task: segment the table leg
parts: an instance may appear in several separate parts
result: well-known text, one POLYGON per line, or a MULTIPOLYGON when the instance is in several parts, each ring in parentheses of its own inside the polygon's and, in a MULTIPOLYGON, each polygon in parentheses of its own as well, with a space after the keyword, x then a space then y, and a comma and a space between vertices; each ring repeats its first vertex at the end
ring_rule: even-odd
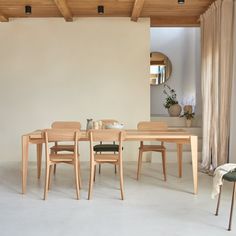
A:
POLYGON ((181 144, 177 144, 177 150, 178 164, 178 168, 179 178, 183 177, 182 176, 182 149, 183 145, 181 144))
POLYGON ((41 170, 42 156, 42 144, 37 144, 37 171, 38 179, 40 179, 41 174, 41 170))
POLYGON ((198 137, 196 136, 191 136, 190 140, 191 144, 192 163, 193 177, 194 190, 194 194, 197 194, 198 190, 198 137))
POLYGON ((28 155, 29 149, 28 151, 29 147, 29 140, 28 136, 22 136, 22 193, 25 194, 26 192, 27 177, 28 167, 28 155))

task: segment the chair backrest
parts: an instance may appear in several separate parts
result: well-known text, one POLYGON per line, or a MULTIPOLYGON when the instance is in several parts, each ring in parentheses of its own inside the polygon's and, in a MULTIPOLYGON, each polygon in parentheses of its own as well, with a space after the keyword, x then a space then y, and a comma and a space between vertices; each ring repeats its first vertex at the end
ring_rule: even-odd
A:
POLYGON ((74 121, 56 121, 52 123, 51 128, 56 129, 68 129, 79 130, 81 129, 81 125, 80 122, 74 121))
POLYGON ((122 142, 124 140, 125 136, 125 131, 113 129, 108 129, 110 130, 90 130, 89 133, 89 137, 90 141, 94 142, 103 141, 115 141, 122 142))
POLYGON ((119 155, 121 155, 122 151, 122 143, 125 137, 125 132, 120 130, 110 129, 108 130, 90 130, 89 132, 90 148, 90 152, 92 156, 93 154, 93 142, 100 142, 100 143, 105 141, 106 142, 113 142, 117 141, 117 143, 119 146, 119 155))
MULTIPOLYGON (((113 119, 103 119, 101 120, 102 122, 102 129, 105 129, 106 128, 106 124, 107 125, 113 124, 112 125, 115 123, 119 123, 117 120, 113 119)), ((115 140, 113 140, 114 145, 115 144, 115 140)), ((100 144, 102 144, 102 141, 100 141, 100 144)))
POLYGON ((144 122, 139 122, 137 127, 139 131, 140 130, 167 130, 168 128, 168 126, 166 122, 152 121, 142 121, 144 122))
POLYGON ((79 131, 70 129, 48 129, 46 130, 45 131, 45 141, 49 142, 62 141, 78 141, 78 137, 79 131))
POLYGON ((69 142, 73 141, 74 143, 74 153, 77 157, 78 151, 78 141, 80 134, 81 133, 77 130, 67 129, 48 129, 44 131, 45 143, 45 147, 46 157, 48 161, 49 159, 49 154, 50 152, 49 147, 49 143, 52 142, 61 142, 59 141, 65 142, 69 142))

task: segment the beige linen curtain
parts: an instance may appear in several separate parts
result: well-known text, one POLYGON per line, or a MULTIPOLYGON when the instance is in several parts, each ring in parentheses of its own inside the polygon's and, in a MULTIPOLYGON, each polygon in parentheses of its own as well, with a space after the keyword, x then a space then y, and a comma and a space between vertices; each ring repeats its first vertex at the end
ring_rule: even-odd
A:
POLYGON ((201 71, 202 87, 203 111, 203 139, 202 162, 202 167, 208 171, 211 167, 215 168, 219 165, 228 162, 228 155, 230 115, 231 92, 233 71, 233 55, 232 55, 234 44, 233 34, 235 26, 234 23, 234 10, 235 0, 216 0, 210 7, 200 18, 201 23, 202 59, 202 67, 201 71))
MULTIPOLYGON (((236 98, 235 100, 236 96, 236 47, 234 44, 233 56, 234 64, 233 79, 232 90, 231 99, 232 97, 231 104, 231 114, 230 131, 230 151, 229 158, 230 162, 236 162, 236 98)), ((236 4, 234 4, 234 41, 236 41, 236 4)))

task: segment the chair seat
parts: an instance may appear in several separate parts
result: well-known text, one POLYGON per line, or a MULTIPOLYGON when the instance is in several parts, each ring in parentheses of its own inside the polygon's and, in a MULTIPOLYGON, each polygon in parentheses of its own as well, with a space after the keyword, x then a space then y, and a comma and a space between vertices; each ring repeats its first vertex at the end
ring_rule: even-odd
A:
POLYGON ((50 154, 50 160, 53 162, 70 162, 74 159, 74 155, 72 154, 50 154))
POLYGON ((94 146, 94 151, 97 152, 118 152, 119 150, 119 145, 115 144, 99 144, 94 146))
POLYGON ((234 171, 226 173, 223 177, 223 179, 231 182, 236 182, 236 171, 234 171))
POLYGON ((52 146, 50 149, 55 152, 61 151, 65 151, 74 152, 74 145, 54 145, 56 146, 52 146))
POLYGON ((160 145, 143 145, 143 146, 139 148, 143 151, 165 151, 166 149, 164 146, 160 145))
POLYGON ((117 155, 115 154, 95 154, 94 157, 95 162, 100 163, 114 163, 118 162, 119 158, 118 153, 117 155))

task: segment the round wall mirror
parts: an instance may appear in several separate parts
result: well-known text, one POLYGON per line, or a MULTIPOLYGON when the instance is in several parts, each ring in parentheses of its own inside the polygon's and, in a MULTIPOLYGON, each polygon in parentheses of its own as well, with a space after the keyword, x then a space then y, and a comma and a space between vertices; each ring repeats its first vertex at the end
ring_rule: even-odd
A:
POLYGON ((150 54, 150 84, 153 85, 159 85, 164 83, 170 78, 172 70, 172 66, 171 62, 167 56, 162 53, 158 52, 153 52, 151 53, 150 54))

